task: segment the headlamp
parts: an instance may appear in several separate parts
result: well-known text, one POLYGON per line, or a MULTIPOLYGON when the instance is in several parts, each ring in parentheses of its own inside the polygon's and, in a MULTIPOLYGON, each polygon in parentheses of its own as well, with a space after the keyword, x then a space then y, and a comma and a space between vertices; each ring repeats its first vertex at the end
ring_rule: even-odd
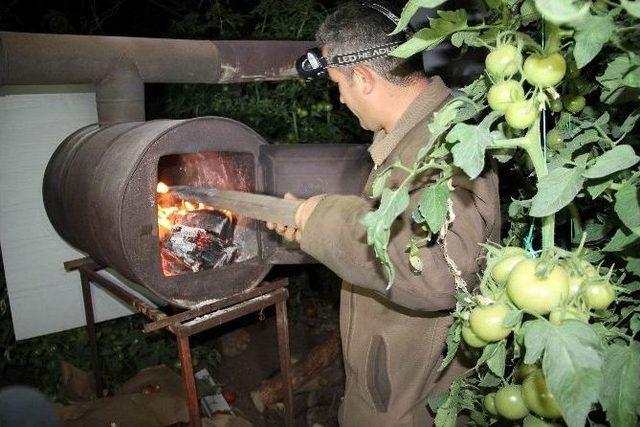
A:
POLYGON ((396 47, 403 43, 403 41, 397 41, 350 53, 327 57, 323 57, 319 48, 316 47, 309 50, 296 61, 296 68, 299 76, 307 80, 312 80, 326 76, 328 68, 335 67, 346 66, 365 61, 384 56, 386 55, 396 47))
MULTIPOLYGON (((310 49, 296 61, 296 69, 299 76, 304 79, 311 80, 327 76, 327 68, 333 67, 346 66, 384 56, 405 41, 395 41, 365 49, 360 51, 328 57, 323 57, 320 48, 317 47, 310 49)), ((378 3, 364 2, 362 6, 376 10, 385 16, 395 24, 398 24, 399 18, 392 12, 385 7, 378 3)))

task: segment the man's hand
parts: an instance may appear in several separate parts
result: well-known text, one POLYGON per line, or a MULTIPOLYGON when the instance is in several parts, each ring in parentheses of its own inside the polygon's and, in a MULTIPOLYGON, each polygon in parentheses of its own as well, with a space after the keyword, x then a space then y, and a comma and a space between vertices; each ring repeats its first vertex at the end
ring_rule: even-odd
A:
MULTIPOLYGON (((266 223, 266 227, 271 230, 275 230, 280 235, 287 241, 300 241, 302 233, 308 219, 317 205, 324 197, 324 195, 316 195, 318 196, 313 196, 302 203, 297 210, 295 216, 295 226, 288 226, 280 224, 270 223, 266 223)), ((298 199, 290 193, 285 193, 284 199, 293 200, 298 199)))

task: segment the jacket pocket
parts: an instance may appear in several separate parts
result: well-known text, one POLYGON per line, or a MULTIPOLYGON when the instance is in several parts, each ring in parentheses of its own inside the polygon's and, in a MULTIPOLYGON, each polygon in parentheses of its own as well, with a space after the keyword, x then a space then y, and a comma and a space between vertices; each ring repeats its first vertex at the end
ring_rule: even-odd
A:
POLYGON ((386 345, 380 334, 372 337, 371 343, 369 348, 366 367, 366 383, 367 389, 372 399, 373 404, 378 412, 386 412, 388 408, 389 402, 391 395, 391 385, 387 365, 387 350, 386 345))

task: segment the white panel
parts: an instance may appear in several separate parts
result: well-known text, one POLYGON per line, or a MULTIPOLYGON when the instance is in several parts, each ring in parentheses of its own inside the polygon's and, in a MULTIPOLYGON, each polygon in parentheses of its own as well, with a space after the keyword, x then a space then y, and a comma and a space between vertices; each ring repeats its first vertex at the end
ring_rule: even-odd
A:
MULTIPOLYGON (((15 334, 19 340, 85 325, 79 277, 78 272, 66 273, 62 262, 84 256, 64 242, 53 229, 47 217, 42 200, 42 181, 45 168, 53 152, 64 138, 79 128, 97 121, 94 94, 91 87, 77 85, 73 86, 26 86, 3 87, 0 96, 0 239, 15 334)), ((132 313, 109 295, 93 287, 94 307, 97 321, 106 320, 132 313)))

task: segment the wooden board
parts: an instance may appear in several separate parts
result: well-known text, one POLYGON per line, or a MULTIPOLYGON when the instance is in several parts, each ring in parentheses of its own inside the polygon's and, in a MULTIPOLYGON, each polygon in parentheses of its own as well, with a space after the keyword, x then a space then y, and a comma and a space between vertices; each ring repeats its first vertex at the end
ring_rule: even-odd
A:
POLYGON ((243 216, 258 220, 291 226, 295 225, 295 213, 304 200, 288 200, 277 197, 252 193, 208 188, 185 186, 174 186, 169 188, 169 192, 179 198, 191 202, 199 202, 223 210, 228 210, 239 216, 243 216))

